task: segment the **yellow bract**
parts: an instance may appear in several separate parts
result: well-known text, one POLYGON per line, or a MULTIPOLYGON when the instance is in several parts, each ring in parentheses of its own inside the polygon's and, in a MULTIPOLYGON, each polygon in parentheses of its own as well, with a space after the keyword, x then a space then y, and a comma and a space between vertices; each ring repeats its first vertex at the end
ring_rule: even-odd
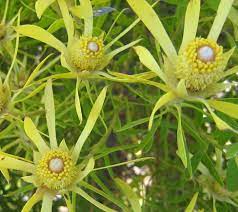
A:
POLYGON ((71 157, 68 152, 59 149, 57 150, 52 150, 47 153, 39 160, 37 165, 36 166, 36 173, 37 181, 41 186, 45 186, 50 189, 56 190, 60 190, 64 189, 69 186, 73 183, 76 177, 77 173, 77 169, 71 157))
POLYGON ((176 77, 179 79, 184 79, 186 84, 187 89, 194 91, 198 91, 202 90, 211 84, 218 81, 222 76, 223 70, 224 72, 224 67, 223 48, 217 44, 217 43, 210 39, 198 38, 188 44, 185 48, 180 51, 178 58, 176 69, 176 77))

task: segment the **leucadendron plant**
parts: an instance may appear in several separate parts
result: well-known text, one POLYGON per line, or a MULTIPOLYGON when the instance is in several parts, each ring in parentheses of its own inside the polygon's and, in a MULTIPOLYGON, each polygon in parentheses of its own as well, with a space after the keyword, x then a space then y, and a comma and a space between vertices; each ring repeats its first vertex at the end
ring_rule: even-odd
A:
POLYGON ((30 37, 45 43, 59 51, 61 54, 61 64, 70 71, 70 73, 62 74, 59 76, 70 78, 82 77, 86 78, 97 74, 108 65, 115 55, 129 48, 139 42, 139 40, 130 43, 117 49, 111 51, 110 49, 112 45, 116 42, 131 29, 132 29, 134 25, 138 23, 138 21, 135 22, 126 29, 108 44, 104 45, 103 34, 100 36, 93 36, 93 11, 91 1, 87 0, 82 1, 80 6, 76 6, 71 8, 73 14, 80 18, 84 19, 84 32, 82 35, 78 36, 75 28, 75 24, 74 20, 70 14, 65 0, 59 0, 57 1, 61 11, 68 37, 68 41, 66 46, 59 40, 47 31, 37 26, 31 25, 23 25, 16 27, 16 31, 22 35, 30 37))
MULTIPOLYGON (((82 190, 77 184, 79 182, 83 180, 94 168, 95 162, 93 156, 86 158, 83 162, 78 163, 81 150, 86 140, 93 128, 103 106, 106 95, 106 88, 103 89, 99 95, 93 106, 84 129, 78 139, 73 148, 69 149, 66 144, 65 140, 62 140, 58 146, 55 128, 55 112, 53 96, 52 84, 50 80, 47 83, 45 90, 45 101, 46 117, 49 135, 50 145, 45 142, 30 117, 26 117, 24 121, 24 128, 27 135, 36 147, 38 149, 33 152, 34 157, 34 161, 28 161, 23 158, 18 158, 12 155, 2 152, 0 154, 0 167, 4 169, 13 169, 22 171, 31 174, 31 175, 23 177, 23 180, 34 185, 38 189, 35 193, 28 201, 22 210, 24 212, 30 211, 33 206, 41 200, 43 200, 41 212, 51 211, 54 196, 59 193, 68 196, 70 191, 77 193, 89 201, 96 206, 105 211, 115 211, 98 202, 82 190)), ((67 202, 69 201, 66 196, 67 202)))
MULTIPOLYGON (((102 109, 106 97, 107 87, 104 87, 97 98, 89 114, 84 128, 74 146, 70 148, 67 145, 64 139, 59 143, 56 135, 55 108, 52 85, 52 81, 48 79, 45 89, 44 100, 46 115, 46 120, 49 136, 49 143, 43 139, 41 135, 42 133, 38 131, 34 123, 30 117, 25 117, 24 122, 24 129, 26 134, 36 148, 33 152, 33 161, 0 151, 0 170, 7 180, 9 181, 9 175, 8 170, 17 170, 31 175, 23 176, 22 178, 25 182, 33 184, 37 188, 36 191, 23 207, 22 212, 27 212, 31 210, 35 204, 42 200, 41 212, 48 212, 52 211, 52 206, 55 195, 60 194, 64 196, 69 211, 73 211, 72 207, 73 207, 70 197, 70 192, 73 192, 81 196, 98 208, 104 211, 111 212, 116 211, 97 201, 83 190, 81 185, 85 186, 105 197, 112 201, 116 205, 126 211, 128 211, 124 204, 90 185, 82 181, 93 171, 119 166, 132 162, 137 162, 142 160, 153 159, 151 158, 144 158, 111 165, 103 167, 95 168, 94 149, 86 156, 81 157, 81 151, 84 144, 93 129, 102 109)), ((140 212, 140 207, 138 197, 133 192, 129 186, 119 179, 115 179, 116 183, 126 196, 131 204, 137 204, 137 206, 132 206, 133 210, 135 208, 140 212), (134 199, 133 200, 129 200, 131 193, 134 199)))
POLYGON ((144 0, 127 0, 130 6, 153 35, 156 41, 161 47, 165 53, 163 63, 160 67, 150 52, 142 46, 137 46, 134 48, 142 64, 155 73, 164 83, 161 89, 166 93, 156 102, 149 121, 149 129, 151 129, 156 112, 165 105, 176 107, 178 112, 178 126, 177 130, 178 148, 178 154, 187 168, 188 164, 188 154, 186 146, 184 143, 184 134, 182 129, 181 112, 181 105, 184 101, 191 102, 202 103, 210 113, 217 127, 221 130, 230 130, 237 133, 237 129, 234 129, 214 113, 213 109, 220 111, 234 118, 238 119, 238 105, 224 101, 213 100, 211 97, 216 94, 223 91, 227 88, 227 84, 222 83, 226 77, 237 72, 238 68, 237 66, 230 69, 226 70, 227 63, 234 51, 234 48, 225 52, 222 46, 216 43, 231 8, 233 1, 221 0, 216 16, 207 38, 203 38, 197 35, 197 30, 199 21, 200 7, 200 0, 194 0, 189 2, 186 13, 185 18, 183 40, 178 52, 177 52, 159 18, 149 3, 144 0))

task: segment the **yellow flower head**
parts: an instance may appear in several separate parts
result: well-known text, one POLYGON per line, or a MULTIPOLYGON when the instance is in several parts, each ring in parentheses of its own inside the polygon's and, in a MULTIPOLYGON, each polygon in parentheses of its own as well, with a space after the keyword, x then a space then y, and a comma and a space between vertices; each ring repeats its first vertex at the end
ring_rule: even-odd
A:
MULTIPOLYGON (((113 50, 111 48, 115 43, 136 25, 139 21, 139 19, 135 21, 112 40, 104 46, 103 40, 103 36, 94 37, 93 22, 93 13, 92 2, 89 0, 85 0, 79 4, 71 7, 67 0, 57 0, 60 9, 67 33, 68 37, 68 41, 66 45, 55 37, 49 31, 45 30, 40 27, 32 25, 22 25, 15 28, 16 32, 22 35, 36 39, 49 45, 58 50, 61 54, 61 64, 71 72, 66 76, 72 76, 72 78, 80 76, 86 76, 83 74, 101 74, 101 72, 97 72, 103 70, 108 65, 115 55, 133 46, 141 40, 137 40, 113 50), (76 17, 84 20, 84 29, 79 38, 75 25, 75 19, 72 17, 76 17)), ((45 10, 53 1, 47 3, 41 0, 36 1, 36 11, 39 18, 45 10)), ((105 41, 108 36, 112 28, 111 27, 108 33, 105 37, 105 41)), ((63 79, 66 75, 61 75, 63 79)))
POLYGON ((56 149, 58 150, 52 150, 47 153, 37 162, 36 169, 36 180, 40 185, 45 186, 50 189, 57 190, 61 190, 73 184, 74 180, 76 179, 77 173, 77 169, 71 155, 67 152, 60 149, 56 149))
POLYGON ((73 42, 68 46, 67 51, 66 61, 73 67, 77 70, 80 71, 86 70, 89 71, 99 70, 102 62, 104 58, 104 49, 103 38, 101 37, 81 36, 80 39, 75 39, 75 42, 73 42))
POLYGON ((218 81, 222 76, 224 69, 223 47, 218 45, 216 42, 210 39, 198 38, 191 42, 179 53, 178 57, 176 75, 177 79, 184 79, 187 89, 194 91, 198 91, 202 90, 211 84, 218 81))
MULTIPOLYGON (((49 140, 50 146, 44 141, 31 118, 27 117, 24 120, 24 128, 26 134, 37 148, 37 151, 33 151, 33 161, 31 161, 5 153, 0 150, 0 170, 8 180, 8 177, 6 169, 13 169, 29 173, 30 175, 22 177, 24 181, 33 184, 37 189, 35 193, 27 202, 22 210, 23 211, 30 211, 31 209, 38 201, 43 200, 41 211, 51 211, 54 197, 57 193, 69 195, 69 192, 75 192, 82 196, 94 204, 99 208, 105 211, 114 211, 101 203, 96 201, 77 185, 94 169, 95 161, 93 157, 86 157, 78 163, 78 160, 83 146, 94 126, 101 112, 106 96, 106 87, 101 91, 93 106, 88 118, 85 126, 75 145, 70 150, 63 139, 58 146, 56 135, 55 122, 55 109, 53 95, 52 84, 51 80, 48 80, 45 90, 45 102, 46 118, 49 135, 49 140)), ((66 198, 68 203, 70 201, 67 197, 66 198)))

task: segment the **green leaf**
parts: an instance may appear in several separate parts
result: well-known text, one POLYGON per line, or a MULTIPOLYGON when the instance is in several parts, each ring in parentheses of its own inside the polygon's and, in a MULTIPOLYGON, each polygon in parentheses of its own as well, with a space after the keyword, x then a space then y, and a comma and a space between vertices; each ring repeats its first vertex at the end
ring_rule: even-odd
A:
POLYGON ((209 105, 215 109, 226 114, 227 115, 232 116, 230 117, 234 118, 238 119, 238 105, 233 103, 223 101, 213 100, 208 100, 209 105))
POLYGON ((197 201, 198 193, 199 192, 195 193, 192 199, 189 204, 185 210, 185 212, 193 212, 197 201))
POLYGON ((127 198, 131 205, 133 211, 135 212, 139 212, 143 211, 141 209, 139 198, 129 185, 122 180, 118 178, 116 178, 115 181, 118 186, 120 189, 124 194, 127 198))
POLYGON ((227 185, 227 189, 232 192, 237 191, 238 191, 238 182, 237 178, 238 174, 238 165, 235 158, 233 158, 229 160, 227 166, 227 174, 226 179, 227 185))
POLYGON ((97 201, 93 198, 90 196, 84 191, 80 188, 78 187, 74 187, 72 190, 76 193, 83 197, 84 198, 95 206, 102 210, 106 212, 116 212, 116 211, 110 208, 109 208, 103 204, 97 201))

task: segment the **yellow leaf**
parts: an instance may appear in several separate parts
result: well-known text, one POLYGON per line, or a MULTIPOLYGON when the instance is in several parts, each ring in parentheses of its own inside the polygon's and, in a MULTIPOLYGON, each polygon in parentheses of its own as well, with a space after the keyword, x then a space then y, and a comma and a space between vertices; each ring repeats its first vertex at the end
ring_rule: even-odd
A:
POLYGON ((160 108, 176 98, 175 94, 171 92, 169 92, 165 94, 161 97, 160 98, 156 103, 151 114, 149 121, 149 127, 148 125, 149 131, 152 127, 153 121, 155 114, 160 108))
POLYGON ((155 12, 150 4, 145 1, 147 0, 127 0, 127 1, 131 7, 141 20, 146 26, 155 38, 159 43, 166 54, 169 58, 176 56, 177 56, 177 52, 170 39, 159 18, 155 12))
POLYGON ((238 119, 238 105, 233 103, 222 101, 212 100, 208 100, 209 105, 213 108, 230 116, 234 118, 238 119))
POLYGON ((211 115, 213 119, 216 124, 217 128, 221 130, 230 130, 236 133, 238 133, 236 130, 235 130, 225 122, 216 115, 212 110, 212 109, 207 101, 203 100, 200 100, 207 108, 211 115))
POLYGON ((84 35, 87 36, 92 36, 93 28, 93 12, 92 5, 90 0, 80 0, 80 6, 73 7, 71 8, 71 12, 76 16, 84 19, 84 35))
POLYGON ((43 196, 41 211, 42 212, 52 212, 52 205, 54 197, 51 193, 47 192, 45 192, 45 194, 43 196))
POLYGON ((114 210, 109 208, 103 204, 97 201, 93 198, 90 196, 84 191, 80 188, 79 187, 75 187, 71 190, 74 192, 78 194, 84 198, 95 206, 102 210, 102 211, 109 212, 117 212, 114 210))
POLYGON ((197 193, 195 193, 192 199, 189 204, 185 210, 185 212, 193 212, 195 207, 198 195, 198 191, 197 193))
POLYGON ((57 148, 58 145, 57 144, 56 134, 55 125, 55 110, 53 92, 52 85, 52 81, 50 80, 48 80, 46 84, 44 98, 45 107, 47 124, 49 135, 50 140, 50 144, 51 148, 57 148))
POLYGON ((21 171, 33 173, 35 170, 35 166, 32 164, 28 162, 11 157, 11 155, 5 154, 1 152, 0 153, 0 168, 9 169, 19 170, 21 171))
POLYGON ((30 84, 37 76, 37 75, 41 68, 48 58, 52 56, 52 54, 51 54, 47 56, 42 62, 38 64, 36 68, 35 68, 29 77, 23 88, 24 88, 30 84))
POLYGON ((211 29, 209 33, 208 38, 217 41, 218 38, 222 30, 224 24, 226 20, 231 8, 234 1, 235 0, 221 0, 217 11, 217 14, 214 21, 211 29))
POLYGON ((164 82, 166 77, 165 75, 160 68, 158 64, 150 52, 144 47, 140 46, 139 46, 134 47, 134 48, 142 64, 144 65, 150 70, 154 72, 155 72, 164 82))
POLYGON ((71 43, 73 39, 74 33, 74 25, 73 20, 70 14, 69 13, 67 5, 65 1, 66 0, 58 0, 58 2, 65 25, 67 31, 68 37, 68 43, 71 43))
POLYGON ((135 45, 141 41, 141 39, 139 39, 137 40, 127 44, 112 51, 108 53, 105 57, 105 62, 104 60, 101 66, 100 69, 102 69, 108 65, 112 58, 121 52, 135 45))
POLYGON ((49 148, 46 144, 45 142, 40 135, 36 127, 32 121, 29 117, 25 117, 24 122, 24 128, 27 135, 34 143, 37 147, 40 152, 43 153, 47 152, 49 149, 49 148))
POLYGON ((95 163, 95 161, 93 157, 91 157, 88 162, 84 170, 81 170, 77 177, 76 181, 78 182, 82 180, 90 174, 90 172, 94 169, 95 163))
POLYGON ((103 106, 105 98, 106 98, 107 87, 104 87, 100 93, 93 106, 88 117, 86 124, 83 130, 76 143, 72 153, 74 160, 77 162, 79 156, 82 148, 85 142, 92 130, 99 116, 103 106))
POLYGON ((38 40, 51 46, 59 51, 59 52, 64 53, 66 49, 65 45, 51 34, 45 30, 40 27, 32 25, 22 25, 14 28, 20 34, 38 40))
POLYGON ((183 79, 181 80, 180 80, 177 86, 176 91, 177 95, 182 98, 186 97, 187 95, 188 97, 187 88, 186 90, 185 80, 183 79))
POLYGON ((43 198, 45 191, 44 189, 38 189, 33 195, 27 202, 24 206, 21 212, 30 212, 33 206, 43 198))
POLYGON ((45 10, 54 2, 56 1, 54 0, 37 0, 36 4, 35 5, 36 13, 38 18, 40 19, 45 10))
POLYGON ((186 12, 185 18, 184 29, 183 39, 180 50, 181 49, 182 49, 190 42, 195 39, 197 31, 199 21, 200 7, 200 0, 190 0, 186 12))
POLYGON ((112 45, 116 42, 127 33, 135 26, 139 23, 140 19, 138 19, 136 20, 123 31, 115 38, 109 43, 105 46, 105 50, 109 49, 112 45))
MULTIPOLYGON (((8 170, 5 168, 0 168, 0 172, 2 173, 4 177, 7 181, 9 184, 10 176, 8 170)), ((0 157, 1 157, 1 156, 0 155, 0 157)))

